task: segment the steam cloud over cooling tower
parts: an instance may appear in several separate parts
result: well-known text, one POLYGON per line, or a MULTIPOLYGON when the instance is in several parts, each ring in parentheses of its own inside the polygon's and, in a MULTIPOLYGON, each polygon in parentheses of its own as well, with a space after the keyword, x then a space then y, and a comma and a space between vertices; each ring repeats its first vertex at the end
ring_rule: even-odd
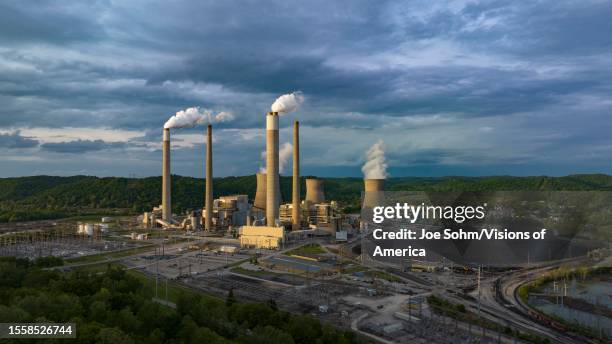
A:
POLYGON ((287 142, 283 144, 282 144, 279 151, 279 173, 283 173, 285 168, 286 167, 289 160, 292 156, 293 149, 293 145, 291 143, 287 142))
POLYGON ((280 114, 292 112, 297 110, 299 106, 303 103, 304 99, 303 93, 298 91, 292 93, 283 95, 276 99, 276 101, 272 104, 271 108, 272 112, 277 112, 280 114))
POLYGON ((210 110, 197 107, 192 107, 179 111, 174 115, 165 123, 164 128, 179 128, 192 127, 199 124, 226 122, 233 120, 233 115, 229 112, 220 112, 215 114, 210 110))
MULTIPOLYGON (((279 173, 283 173, 287 164, 292 156, 293 146, 290 142, 286 142, 281 145, 279 151, 279 173)), ((259 173, 266 173, 266 170, 265 166, 260 166, 259 173)), ((261 157, 265 162, 266 156, 266 151, 261 151, 261 157)))
POLYGON ((384 148, 384 144, 383 140, 379 140, 367 151, 366 156, 366 162, 362 168, 362 171, 365 179, 385 179, 388 175, 386 171, 387 165, 385 161, 384 148))

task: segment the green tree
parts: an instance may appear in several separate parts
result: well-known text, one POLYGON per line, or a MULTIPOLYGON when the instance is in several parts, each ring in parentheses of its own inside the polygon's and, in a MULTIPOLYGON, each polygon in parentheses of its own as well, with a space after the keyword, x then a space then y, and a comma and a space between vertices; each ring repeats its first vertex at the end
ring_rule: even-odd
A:
POLYGON ((227 307, 231 307, 232 305, 236 303, 236 300, 233 293, 233 288, 231 288, 228 293, 228 295, 226 299, 226 305, 227 307))
POLYGON ((115 328, 104 328, 98 333, 96 343, 101 344, 133 344, 134 340, 125 333, 119 329, 115 328))

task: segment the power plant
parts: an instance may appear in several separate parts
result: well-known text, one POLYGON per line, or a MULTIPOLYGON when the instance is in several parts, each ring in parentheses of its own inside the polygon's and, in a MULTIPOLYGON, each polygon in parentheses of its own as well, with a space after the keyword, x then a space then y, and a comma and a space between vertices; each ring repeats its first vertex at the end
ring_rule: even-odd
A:
MULTIPOLYGON (((383 142, 379 141, 368 150, 363 168, 363 196, 361 208, 352 187, 354 181, 326 185, 323 178, 301 177, 300 162, 306 161, 300 155, 300 122, 286 123, 285 130, 292 133, 292 142, 279 147, 282 113, 294 107, 299 95, 279 97, 278 111, 265 113, 266 171, 239 180, 230 186, 237 194, 224 195, 218 179, 214 190, 213 122, 208 112, 194 108, 179 112, 166 123, 162 132, 162 179, 161 204, 139 216, 127 216, 115 210, 97 221, 84 223, 69 219, 24 223, 21 230, 12 230, 19 225, 0 223, 0 255, 25 258, 53 256, 71 259, 62 269, 77 269, 108 260, 144 274, 155 284, 153 300, 165 307, 173 305, 167 295, 168 281, 225 298, 230 290, 240 301, 273 302, 279 309, 314 315, 360 332, 378 341, 445 343, 453 336, 467 342, 508 343, 527 338, 537 339, 528 322, 532 313, 516 311, 529 306, 515 296, 539 274, 552 272, 551 267, 560 268, 550 277, 566 275, 570 270, 582 275, 584 261, 594 265, 608 261, 612 253, 609 247, 597 246, 594 238, 579 238, 584 244, 561 237, 551 247, 567 247, 570 251, 554 258, 547 246, 517 244, 516 248, 502 244, 470 242, 463 255, 453 241, 449 246, 428 246, 429 256, 419 258, 392 256, 376 258, 372 251, 374 233, 406 224, 393 218, 385 227, 379 222, 371 221, 375 206, 385 205, 385 180, 387 176, 383 142), (197 142, 205 144, 204 151, 197 149, 204 158, 203 180, 189 180, 197 186, 186 195, 176 195, 184 186, 171 189, 171 130, 176 142, 182 138, 173 130, 207 123, 197 142), (293 164, 290 189, 288 175, 282 178, 285 203, 281 203, 281 171, 291 155, 293 164), (342 205, 335 201, 332 191, 350 193, 342 205), (461 315, 453 318, 454 326, 448 326, 450 313, 461 315), (476 262, 486 256, 487 269, 476 262), (80 257, 97 255, 90 263, 80 257), (172 212, 172 190, 175 194, 175 212, 172 212), (495 265, 496 257, 503 257, 503 265, 495 265), (480 305, 485 306, 484 318, 480 319, 480 305), (573 256, 571 251, 582 250, 581 256, 573 256), (196 202, 188 209, 186 202, 196 202), (165 282, 165 291, 158 285, 165 282)), ((580 289, 559 290, 567 281, 555 278, 547 282, 551 287, 529 294, 539 302, 557 307, 571 307, 572 302, 583 310, 587 299, 570 296, 584 294, 580 289)), ((527 206, 530 221, 544 224, 568 209, 567 198, 546 206, 555 212, 541 212, 541 201, 534 198, 527 206)), ((516 199, 510 195, 511 206, 492 206, 490 221, 515 217, 516 199)), ((428 233, 442 230, 434 220, 414 223, 428 233)), ((418 243, 393 241, 386 250, 397 252, 418 243)), ((565 337, 562 332, 551 332, 555 342, 572 343, 573 335, 565 337)), ((534 323, 538 336, 548 333, 545 324, 534 323)), ((597 315, 605 309, 594 303, 589 314, 597 315)), ((558 323, 550 322, 552 330, 560 328, 558 323)), ((601 217, 610 206, 602 207, 601 217)), ((541 312, 536 320, 546 319, 541 312)), ((134 202, 134 209, 142 206, 134 202)))
MULTIPOLYGON (((282 104, 276 107, 282 110, 266 112, 265 130, 266 134, 265 171, 256 174, 256 195, 250 204, 247 195, 235 195, 221 196, 217 199, 213 199, 213 128, 211 124, 207 125, 205 143, 205 186, 203 207, 173 218, 171 203, 171 191, 170 128, 181 128, 196 123, 187 114, 193 115, 195 110, 179 112, 168 121, 163 131, 162 150, 162 202, 161 206, 143 214, 142 225, 146 228, 153 228, 159 226, 166 229, 179 229, 212 233, 221 233, 225 231, 227 235, 240 236, 242 245, 272 248, 277 248, 291 238, 315 235, 335 235, 343 228, 343 218, 336 201, 326 201, 323 180, 314 178, 300 179, 300 152, 299 121, 293 121, 292 174, 291 199, 290 203, 281 204, 279 165, 279 115, 284 112, 282 104), (305 184, 305 200, 301 200, 302 179, 305 184)), ((366 192, 372 182, 366 181, 366 192)))
MULTIPOLYGON (((423 233, 445 233, 446 222, 428 218, 408 224, 409 217, 386 217, 389 222, 374 220, 375 206, 387 206, 385 196, 392 196, 397 209, 402 194, 385 194, 386 164, 384 142, 379 140, 367 152, 363 167, 362 205, 353 189, 354 179, 333 183, 321 178, 301 176, 300 162, 308 161, 300 156, 300 122, 282 123, 282 109, 294 106, 299 96, 279 98, 278 111, 265 112, 265 170, 246 178, 214 180, 213 125, 208 112, 194 108, 179 112, 166 123, 162 132, 162 176, 160 205, 140 216, 126 216, 117 209, 96 221, 84 223, 69 219, 0 224, 0 255, 31 259, 35 257, 55 256, 70 259, 61 269, 77 269, 109 261, 150 278, 150 283, 141 284, 156 294, 147 295, 161 307, 173 307, 167 292, 169 283, 226 298, 229 290, 239 300, 273 303, 278 309, 317 316, 366 335, 375 341, 392 342, 448 343, 450 338, 459 338, 459 342, 484 343, 544 342, 548 339, 561 343, 591 343, 586 340, 573 341, 579 333, 558 331, 566 326, 530 305, 530 300, 563 311, 555 314, 582 312, 586 314, 583 326, 606 311, 597 301, 609 287, 605 278, 612 251, 608 242, 598 243, 599 237, 582 236, 577 240, 554 234, 551 243, 534 244, 513 240, 482 242, 475 240, 445 241, 427 240, 428 257, 413 254, 420 240, 397 238, 396 234, 420 227, 423 233), (199 132, 197 142, 205 145, 203 153, 197 147, 204 169, 200 180, 180 181, 181 187, 171 188, 171 130, 175 142, 181 139, 174 129, 194 126, 206 122, 206 129, 199 132), (291 178, 279 175, 291 155, 293 164, 291 178), (234 182, 229 188, 238 194, 219 193, 227 180, 234 182), (528 292, 527 300, 521 300, 522 286, 538 288, 528 292), (347 192, 341 205, 332 198, 340 192, 347 192), (595 285, 592 304, 584 296, 591 288, 595 285), (292 142, 280 136, 281 132, 292 133, 292 142), (590 282, 589 271, 601 268, 590 282), (376 248, 393 254, 377 256, 376 248), (284 188, 285 202, 281 202, 281 181, 284 188), (382 243, 374 236, 382 230, 382 243), (560 255, 551 255, 558 246, 560 255), (172 213, 172 190, 175 207, 172 213), (551 278, 541 283, 542 276, 551 278)), ((501 203, 491 208, 485 225, 496 225, 501 219, 516 222, 519 204, 528 210, 519 214, 537 226, 561 222, 563 211, 577 207, 566 197, 553 196, 542 211, 542 199, 534 197, 518 203, 515 195, 506 196, 496 193, 501 203)), ((605 218, 609 206, 597 203, 598 217, 605 218)), ((413 195, 409 192, 410 202, 430 195, 413 195)), ((397 189, 400 182, 386 187, 397 189)), ((132 206, 141 207, 140 198, 132 206)), ((577 197, 578 206, 585 199, 577 197)), ((472 198, 461 200, 471 204, 472 198)), ((254 308, 254 317, 261 312, 254 308)))

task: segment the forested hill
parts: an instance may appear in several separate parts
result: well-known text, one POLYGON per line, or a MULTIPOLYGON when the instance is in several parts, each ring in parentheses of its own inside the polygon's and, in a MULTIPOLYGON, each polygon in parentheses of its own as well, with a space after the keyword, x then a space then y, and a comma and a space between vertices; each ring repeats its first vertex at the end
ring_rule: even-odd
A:
MULTIPOLYGON (((125 212, 141 212, 160 204, 161 192, 161 177, 133 178, 78 176, 66 177, 44 176, 31 176, 33 177, 0 178, 0 222, 62 217, 78 214, 93 214, 108 210, 121 208, 125 212)), ((448 177, 434 178, 414 177, 388 178, 385 183, 385 190, 462 191, 566 190, 612 190, 612 176, 600 174, 591 175, 573 175, 562 177, 546 177, 542 176, 524 177, 497 176, 493 177, 448 177)), ((173 210, 177 212, 202 206, 204 194, 204 180, 190 177, 172 176, 173 210)), ((362 178, 324 178, 325 198, 339 200, 344 206, 358 206, 363 184, 362 178)), ((256 187, 255 175, 249 176, 214 178, 214 196, 234 194, 246 194, 253 198, 256 187)), ((283 200, 290 200, 291 177, 281 177, 281 190, 283 200)), ((305 192, 303 177, 301 192, 305 192)))

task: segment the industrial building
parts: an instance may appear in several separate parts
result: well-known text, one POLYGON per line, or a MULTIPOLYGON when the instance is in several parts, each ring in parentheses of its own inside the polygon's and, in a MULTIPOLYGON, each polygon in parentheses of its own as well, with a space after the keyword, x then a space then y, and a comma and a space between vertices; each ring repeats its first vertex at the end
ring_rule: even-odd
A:
POLYGON ((242 226, 247 225, 250 215, 251 206, 246 195, 231 195, 229 196, 222 196, 212 202, 212 207, 209 209, 204 207, 204 217, 205 223, 210 223, 208 231, 214 229, 218 231, 231 231, 233 227, 242 226))
POLYGON ((240 230, 240 244, 242 247, 271 249, 279 249, 283 245, 285 236, 283 227, 257 226, 242 226, 240 230))
POLYGON ((77 226, 77 234, 89 236, 97 236, 108 231, 109 227, 109 225, 105 223, 79 223, 77 226))

